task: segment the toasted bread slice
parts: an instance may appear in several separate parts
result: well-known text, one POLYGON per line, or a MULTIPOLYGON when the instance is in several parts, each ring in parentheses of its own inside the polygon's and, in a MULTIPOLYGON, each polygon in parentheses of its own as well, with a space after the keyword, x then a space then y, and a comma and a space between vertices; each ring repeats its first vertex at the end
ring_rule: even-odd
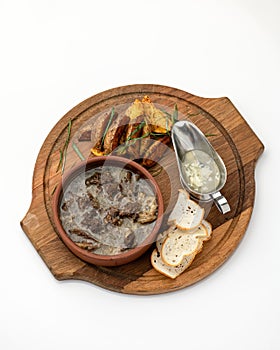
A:
POLYGON ((208 239, 208 232, 204 225, 202 224, 200 225, 195 229, 191 232, 187 231, 188 234, 193 235, 197 238, 203 239, 201 240, 203 241, 208 239))
POLYGON ((199 238, 200 238, 204 241, 210 239, 212 231, 212 227, 210 223, 205 220, 202 220, 202 222, 199 226, 194 229, 193 229, 186 231, 188 234, 192 234, 199 238))
POLYGON ((162 245, 165 239, 166 239, 166 235, 165 237, 159 238, 156 243, 157 250, 160 251, 161 251, 162 245))
POLYGON ((179 195, 175 206, 169 218, 168 222, 171 227, 167 230, 159 234, 156 244, 156 248, 151 255, 151 262, 153 267, 159 272, 166 276, 174 279, 189 267, 197 254, 202 250, 203 242, 211 238, 212 231, 212 227, 210 223, 203 219, 204 213, 204 209, 190 199, 188 193, 184 190, 179 190, 179 195))
POLYGON ((122 136, 124 132, 125 133, 129 119, 130 118, 125 115, 119 115, 111 124, 106 134, 104 141, 104 146, 105 154, 109 154, 118 146, 122 136))
POLYGON ((209 240, 211 238, 212 232, 212 226, 208 221, 204 220, 202 220, 202 224, 205 228, 207 232, 207 236, 203 239, 205 240, 209 240))
POLYGON ((131 120, 133 120, 140 116, 145 114, 143 103, 140 100, 136 99, 133 104, 130 105, 128 109, 127 109, 125 113, 130 119, 131 120))
POLYGON ((174 229, 173 232, 170 232, 167 237, 162 244, 161 252, 162 260, 167 264, 171 266, 176 266, 180 264, 184 258, 192 254, 197 252, 201 247, 202 241, 195 233, 188 233, 184 231, 178 229, 174 229))
POLYGON ((174 229, 174 227, 172 227, 168 229, 167 230, 162 232, 158 235, 156 243, 156 247, 159 252, 161 251, 162 245, 165 240, 168 236, 168 233, 174 229))
POLYGON ((149 123, 152 127, 151 131, 164 134, 171 130, 172 124, 171 118, 167 118, 166 113, 155 107, 148 96, 145 96, 141 101, 137 99, 134 102, 126 111, 126 114, 132 121, 141 115, 145 115, 148 125, 149 123))
POLYGON ((189 255, 188 257, 185 257, 183 261, 177 266, 172 266, 165 264, 161 257, 161 253, 156 249, 155 248, 151 255, 151 263, 155 270, 168 277, 174 279, 177 277, 190 266, 194 259, 196 255, 196 254, 189 255))
POLYGON ((208 221, 204 220, 202 220, 201 224, 197 227, 193 229, 186 231, 189 234, 193 234, 197 237, 201 238, 204 241, 206 241, 210 239, 211 238, 212 230, 212 226, 208 221))
POLYGON ((183 230, 192 230, 198 227, 201 223, 203 219, 204 213, 204 208, 202 208, 196 203, 190 199, 188 193, 184 190, 180 189, 178 199, 173 210, 170 215, 168 220, 168 224, 175 224, 178 229, 183 230))
MULTIPOLYGON (((202 229, 198 229, 192 233, 186 233, 189 235, 193 236, 197 238, 198 242, 197 248, 195 252, 187 256, 185 256, 179 264, 175 266, 167 265, 162 258, 162 246, 166 239, 168 239, 168 230, 160 234, 156 243, 156 249, 152 252, 151 259, 151 263, 155 270, 168 277, 174 279, 184 272, 192 263, 197 254, 202 250, 204 240, 208 239, 208 231, 203 227, 202 229)), ((172 235, 171 231, 170 233, 171 237, 172 235)))
MULTIPOLYGON (((97 132, 92 133, 93 139, 93 146, 91 150, 92 154, 96 156, 103 156, 105 152, 104 151, 102 143, 102 139, 106 128, 109 122, 110 118, 110 113, 106 113, 106 114, 99 118, 98 119, 95 125, 94 130, 97 132)), ((114 113, 112 120, 112 121, 117 117, 117 113, 114 113)))

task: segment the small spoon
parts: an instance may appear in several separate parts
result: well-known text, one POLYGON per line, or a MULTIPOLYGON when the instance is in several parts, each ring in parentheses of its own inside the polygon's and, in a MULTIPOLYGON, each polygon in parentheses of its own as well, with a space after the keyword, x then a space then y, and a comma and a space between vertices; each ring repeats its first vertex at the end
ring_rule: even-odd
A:
POLYGON ((213 201, 221 213, 224 214, 230 211, 230 207, 225 197, 220 192, 226 182, 227 176, 226 168, 221 158, 201 131, 193 123, 186 121, 177 121, 172 128, 171 135, 179 170, 181 185, 194 197, 202 201, 213 201), (208 154, 215 162, 219 170, 220 179, 218 184, 214 191, 210 191, 206 193, 199 192, 191 188, 187 178, 183 169, 183 160, 186 153, 190 151, 194 151, 199 150, 208 154))

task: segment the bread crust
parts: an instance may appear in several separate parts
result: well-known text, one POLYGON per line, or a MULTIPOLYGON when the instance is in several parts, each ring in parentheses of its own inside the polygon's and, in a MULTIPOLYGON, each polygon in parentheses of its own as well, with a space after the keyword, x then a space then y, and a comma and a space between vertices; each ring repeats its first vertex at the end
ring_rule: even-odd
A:
MULTIPOLYGON (((177 258, 173 260, 169 259, 165 253, 166 249, 167 250, 166 246, 173 237, 170 235, 168 235, 168 236, 164 241, 162 245, 161 252, 161 257, 163 261, 166 265, 173 266, 177 266, 182 262, 184 258, 197 253, 200 248, 200 239, 194 236, 193 238, 194 242, 195 245, 193 250, 189 251, 188 254, 185 250, 179 257, 177 256, 174 257, 177 258)), ((180 233, 183 235, 188 235, 188 233, 180 233)))
MULTIPOLYGON (((151 263, 154 269, 163 275, 169 278, 174 279, 176 278, 184 272, 192 263, 195 258, 196 254, 193 254, 193 255, 186 265, 182 268, 182 271, 178 272, 174 271, 174 275, 170 274, 158 266, 157 263, 154 262, 155 256, 155 255, 157 256, 158 252, 155 248, 151 255, 151 263)), ((167 268, 176 270, 176 267, 170 266, 165 264, 167 268)), ((157 257, 157 259, 159 259, 162 257, 160 256, 159 258, 157 257)), ((161 258, 162 262, 164 263, 162 259, 161 258)))
POLYGON ((205 220, 202 220, 202 224, 205 228, 207 232, 208 235, 207 236, 204 240, 206 241, 210 239, 212 237, 213 227, 212 229, 212 224, 209 222, 205 220))
MULTIPOLYGON (((197 224, 197 225, 191 227, 187 227, 183 226, 178 223, 176 218, 174 219, 168 219, 168 224, 175 224, 177 228, 183 231, 188 231, 193 230, 199 227, 201 224, 204 217, 205 211, 205 209, 199 206, 197 203, 190 199, 187 199, 186 206, 187 206, 189 202, 190 202, 200 210, 200 219, 197 224)), ((172 215, 173 211, 172 213, 169 215, 172 215)))
POLYGON ((173 279, 177 278, 180 275, 192 264, 197 254, 201 252, 203 248, 203 243, 211 238, 212 232, 212 225, 204 219, 204 209, 200 207, 197 203, 191 200, 187 191, 180 189, 179 192, 185 195, 185 199, 180 199, 183 202, 179 203, 178 199, 174 208, 178 205, 178 210, 180 210, 180 205, 184 205, 184 200, 186 201, 186 206, 189 205, 191 211, 191 205, 195 207, 200 211, 199 215, 201 216, 196 226, 185 228, 187 227, 182 226, 176 222, 178 214, 176 213, 174 220, 168 220, 168 223, 172 225, 166 230, 158 235, 158 239, 156 243, 156 247, 151 255, 151 263, 155 270, 167 277, 173 279), (191 239, 182 242, 182 252, 179 250, 181 249, 179 239, 182 239, 178 236, 176 240, 176 237, 178 234, 191 239), (192 248, 192 244, 196 244, 193 250, 188 252, 188 245, 190 242, 192 248), (172 257, 172 242, 174 246, 174 254, 172 257), (171 252, 169 257, 167 260, 167 252, 171 252), (167 244, 171 245, 165 250, 167 244), (175 254, 174 263, 172 260, 175 254), (174 244, 171 240, 175 239, 174 244))

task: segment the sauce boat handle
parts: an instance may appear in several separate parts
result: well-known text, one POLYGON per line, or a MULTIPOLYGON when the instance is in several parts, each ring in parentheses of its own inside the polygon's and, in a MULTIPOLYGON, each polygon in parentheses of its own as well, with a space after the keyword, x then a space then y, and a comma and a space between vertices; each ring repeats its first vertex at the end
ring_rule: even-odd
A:
POLYGON ((224 214, 230 211, 230 206, 225 197, 218 191, 211 195, 212 198, 216 206, 221 213, 224 214))

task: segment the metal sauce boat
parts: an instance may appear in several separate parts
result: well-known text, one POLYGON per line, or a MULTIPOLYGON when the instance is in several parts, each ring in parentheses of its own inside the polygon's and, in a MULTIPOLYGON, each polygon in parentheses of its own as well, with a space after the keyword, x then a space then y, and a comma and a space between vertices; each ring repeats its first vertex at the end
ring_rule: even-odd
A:
POLYGON ((178 121, 173 126, 171 133, 172 140, 177 160, 180 176, 182 186, 195 198, 201 201, 213 201, 221 213, 224 214, 230 211, 230 207, 225 197, 220 192, 226 182, 227 176, 226 168, 221 158, 211 145, 203 133, 193 123, 186 121, 178 121), (187 178, 183 169, 183 159, 187 151, 196 151, 197 149, 208 154, 215 162, 219 170, 219 182, 214 191, 200 193, 191 188, 187 178))

